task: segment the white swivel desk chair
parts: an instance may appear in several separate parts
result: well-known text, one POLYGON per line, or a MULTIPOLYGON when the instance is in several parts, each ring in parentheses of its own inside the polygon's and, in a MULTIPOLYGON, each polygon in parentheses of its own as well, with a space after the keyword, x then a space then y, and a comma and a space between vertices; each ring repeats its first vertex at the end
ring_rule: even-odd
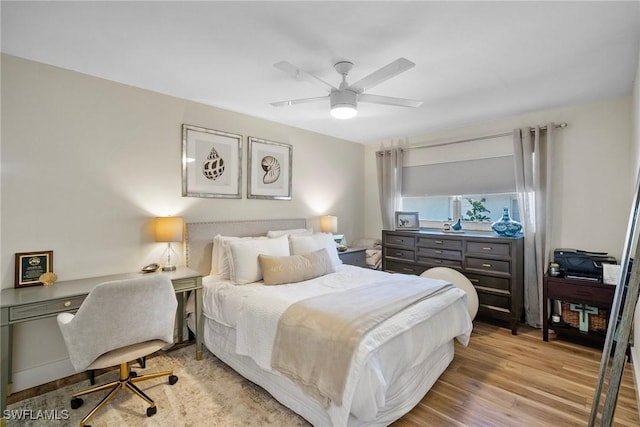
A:
POLYGON ((147 416, 153 416, 157 410, 154 401, 134 384, 143 381, 164 376, 169 376, 169 382, 172 386, 178 379, 171 371, 139 376, 129 370, 128 363, 153 353, 173 342, 174 326, 177 304, 174 288, 169 278, 158 273, 138 278, 101 283, 92 290, 82 304, 75 315, 70 313, 62 313, 58 315, 57 320, 68 350, 73 367, 78 372, 120 365, 120 379, 104 385, 97 386, 72 394, 71 407, 76 410, 84 402, 79 396, 107 389, 112 389, 93 410, 81 421, 80 426, 84 426, 90 418, 122 389, 128 388, 148 403, 147 416))

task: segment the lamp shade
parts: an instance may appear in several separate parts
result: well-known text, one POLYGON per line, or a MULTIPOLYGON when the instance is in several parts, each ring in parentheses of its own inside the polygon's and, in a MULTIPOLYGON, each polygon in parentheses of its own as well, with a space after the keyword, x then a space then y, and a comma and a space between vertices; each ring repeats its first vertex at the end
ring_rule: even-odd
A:
POLYGON ((183 238, 184 223, 182 217, 160 217, 155 219, 155 240, 158 242, 182 242, 183 238))
POLYGON ((320 228, 322 232, 332 233, 336 233, 337 231, 337 216, 326 215, 325 216, 321 216, 320 221, 320 228))

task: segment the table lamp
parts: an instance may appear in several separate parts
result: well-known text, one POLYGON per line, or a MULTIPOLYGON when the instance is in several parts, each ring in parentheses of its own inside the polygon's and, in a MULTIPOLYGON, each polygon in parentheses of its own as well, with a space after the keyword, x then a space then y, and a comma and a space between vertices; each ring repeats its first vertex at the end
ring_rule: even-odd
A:
POLYGON ((320 217, 320 229, 322 232, 329 233, 336 233, 337 231, 337 216, 325 215, 320 217))
POLYGON ((172 242, 183 242, 184 226, 183 219, 180 217, 158 217, 155 222, 155 238, 156 242, 167 242, 168 246, 167 255, 167 261, 166 265, 162 267, 162 271, 172 271, 176 270, 176 266, 172 264, 171 255, 172 250, 171 245, 172 242))

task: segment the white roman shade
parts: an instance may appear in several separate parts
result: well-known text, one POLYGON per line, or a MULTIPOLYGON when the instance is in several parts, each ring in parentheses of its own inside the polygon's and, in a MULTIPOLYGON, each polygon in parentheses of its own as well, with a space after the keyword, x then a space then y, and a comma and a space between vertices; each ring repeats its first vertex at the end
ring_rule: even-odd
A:
POLYGON ((405 155, 402 184, 402 197, 436 196, 507 193, 516 192, 512 137, 507 136, 482 139, 460 143, 450 143, 436 144, 432 146, 427 145, 411 149, 405 155))

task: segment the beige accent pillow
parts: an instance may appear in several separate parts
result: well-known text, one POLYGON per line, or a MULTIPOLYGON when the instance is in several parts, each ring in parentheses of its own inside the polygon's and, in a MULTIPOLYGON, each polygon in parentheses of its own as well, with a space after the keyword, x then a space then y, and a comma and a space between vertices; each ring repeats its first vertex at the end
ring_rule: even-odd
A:
POLYGON ((298 282, 315 278, 335 271, 332 261, 326 249, 321 249, 314 252, 304 254, 288 256, 277 256, 259 255, 259 260, 265 285, 275 285, 298 282))

